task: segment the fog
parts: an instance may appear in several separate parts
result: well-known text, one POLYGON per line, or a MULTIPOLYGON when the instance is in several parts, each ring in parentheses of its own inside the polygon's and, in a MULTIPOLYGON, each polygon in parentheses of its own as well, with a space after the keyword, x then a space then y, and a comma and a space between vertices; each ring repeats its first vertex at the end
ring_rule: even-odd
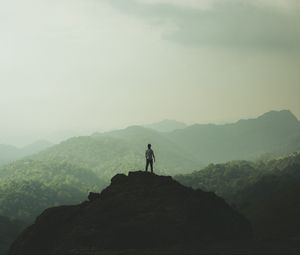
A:
POLYGON ((291 0, 278 1, 260 0, 251 1, 241 0, 207 0, 203 1, 149 0, 0 0, 0 120, 0 144, 4 143, 21 146, 40 139, 48 139, 55 142, 68 136, 88 134, 93 132, 125 127, 129 125, 150 123, 164 119, 174 119, 188 123, 228 122, 243 118, 255 117, 269 110, 289 109, 300 118, 300 72, 300 27, 299 2, 291 0))

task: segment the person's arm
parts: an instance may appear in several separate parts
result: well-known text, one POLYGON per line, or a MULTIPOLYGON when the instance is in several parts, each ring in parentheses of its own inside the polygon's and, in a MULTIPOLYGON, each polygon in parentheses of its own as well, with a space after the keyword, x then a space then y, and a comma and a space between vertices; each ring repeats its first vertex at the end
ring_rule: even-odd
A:
POLYGON ((153 150, 153 155, 154 163, 156 161, 154 151, 153 150))

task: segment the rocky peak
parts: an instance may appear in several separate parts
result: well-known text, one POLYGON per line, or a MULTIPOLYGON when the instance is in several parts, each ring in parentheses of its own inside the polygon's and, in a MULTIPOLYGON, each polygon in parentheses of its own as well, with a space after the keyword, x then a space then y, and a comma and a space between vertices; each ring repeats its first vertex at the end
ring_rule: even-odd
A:
POLYGON ((65 206, 47 209, 39 216, 34 224, 23 232, 11 247, 9 254, 106 254, 110 252, 128 251, 137 253, 141 252, 182 250, 199 245, 204 242, 216 240, 238 240, 251 238, 252 234, 250 223, 241 215, 229 206, 225 201, 214 194, 185 187, 175 181, 171 177, 161 176, 144 172, 131 172, 127 175, 119 174, 113 177, 110 185, 99 194, 92 193, 89 197, 90 201, 74 206, 65 206))

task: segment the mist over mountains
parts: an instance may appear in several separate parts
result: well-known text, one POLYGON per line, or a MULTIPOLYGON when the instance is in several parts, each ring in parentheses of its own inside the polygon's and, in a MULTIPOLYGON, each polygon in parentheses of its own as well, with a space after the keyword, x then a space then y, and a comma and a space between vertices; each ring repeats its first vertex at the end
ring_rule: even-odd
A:
POLYGON ((300 142, 300 123, 294 115, 289 111, 285 110, 277 112, 275 111, 269 112, 255 119, 241 120, 236 123, 223 125, 194 125, 182 130, 177 130, 168 134, 168 138, 172 140, 177 144, 181 144, 185 149, 199 158, 201 158, 204 164, 215 162, 225 162, 230 160, 245 159, 254 159, 266 153, 291 152, 299 148, 300 142))
POLYGON ((0 1, 0 85, 0 255, 17 254, 119 255, 240 254, 300 254, 300 67, 300 0, 73 0, 4 0, 0 1), (155 156, 154 170, 151 159, 152 151, 146 151, 151 143, 155 156), (144 171, 150 163, 151 173, 144 171))
MULTIPOLYGON (((177 176, 176 178, 185 185, 214 192, 230 203, 236 204, 239 210, 249 218, 254 225, 256 233, 261 236, 270 237, 275 230, 270 227, 279 223, 278 219, 282 218, 283 237, 290 236, 294 237, 298 235, 298 231, 290 227, 293 221, 298 222, 298 217, 291 217, 298 213, 298 206, 293 206, 294 210, 287 209, 288 203, 297 204, 299 180, 297 173, 299 169, 299 158, 298 154, 290 156, 290 153, 300 150, 300 122, 289 110, 269 112, 255 119, 243 120, 231 124, 219 125, 210 124, 186 126, 175 121, 166 121, 146 127, 140 126, 132 126, 124 129, 101 133, 95 133, 89 136, 82 136, 74 137, 52 146, 46 143, 36 144, 27 148, 25 154, 18 154, 16 148, 3 145, 1 156, 9 163, 0 167, 0 206, 0 215, 5 217, 12 221, 21 221, 16 225, 21 226, 14 233, 30 223, 46 208, 66 204, 74 204, 82 202, 89 191, 100 191, 107 185, 113 175, 134 170, 144 170, 144 155, 147 143, 152 143, 156 156, 155 172, 159 174, 177 176), (281 214, 276 218, 269 220, 267 215, 271 213, 273 209, 282 206, 283 210, 281 214), (267 205, 265 211, 259 210, 262 202, 267 205), (282 196, 279 196, 277 190, 282 190, 282 196), (261 191, 266 195, 261 197, 261 191)), ((0 245, 4 251, 13 239, 11 238, 0 245)))
MULTIPOLYGON (((167 132, 159 132, 155 130, 139 126, 132 126, 125 129, 102 133, 96 133, 90 136, 74 137, 44 150, 36 154, 0 167, 0 191, 5 195, 0 198, 0 215, 9 216, 15 218, 22 218, 29 221, 39 214, 44 207, 57 204, 78 202, 84 197, 86 192, 103 187, 107 184, 112 176, 119 173, 126 173, 134 169, 140 170, 144 169, 144 158, 145 148, 148 143, 153 144, 157 160, 154 171, 159 174, 172 175, 188 174, 201 169, 211 163, 220 163, 235 160, 268 160, 279 156, 283 156, 300 149, 300 123, 290 111, 273 112, 265 114, 256 119, 242 120, 234 124, 218 125, 195 125, 167 132), (31 207, 30 202, 36 200, 36 207, 31 207)), ((27 148, 27 154, 40 150, 49 144, 41 143, 27 148)), ((260 173, 261 167, 253 166, 260 173)), ((226 192, 219 195, 229 197, 226 192)), ((174 122, 174 128, 178 127, 178 123, 174 122)), ((172 123, 168 121, 169 129, 172 123)), ((225 182, 221 187, 227 187, 225 182)), ((12 147, 7 148, 14 151, 12 147)), ((242 167, 240 174, 244 171, 242 167)))
POLYGON ((185 123, 174 120, 167 119, 156 123, 153 123, 148 125, 144 125, 145 128, 148 128, 153 129, 160 132, 170 132, 179 129, 183 129, 187 127, 187 126, 185 123))
POLYGON ((183 123, 171 120, 167 120, 146 126, 131 126, 124 129, 101 133, 95 133, 89 136, 80 136, 71 138, 53 146, 47 142, 38 142, 32 145, 19 149, 12 146, 0 145, 0 165, 32 155, 33 160, 62 161, 92 170, 101 178, 107 180, 120 171, 126 172, 135 169, 142 169, 144 165, 144 152, 147 144, 152 143, 157 156, 156 170, 158 173, 173 174, 189 173, 193 171, 198 170, 211 163, 219 163, 234 160, 253 160, 264 157, 269 158, 287 154, 300 149, 300 123, 294 115, 288 110, 281 111, 271 111, 255 119, 241 120, 235 123, 222 125, 208 124, 198 124, 187 126, 183 123))
POLYGON ((0 144, 0 165, 4 165, 5 164, 22 158, 37 153, 46 149, 52 146, 53 144, 47 141, 38 141, 36 142, 21 148, 14 147, 16 146, 0 144))
MULTIPOLYGON (((96 133, 90 136, 72 138, 31 157, 36 160, 52 160, 73 163, 92 170, 98 174, 100 178, 109 179, 115 174, 121 171, 126 172, 132 169, 142 169, 144 165, 144 152, 147 144, 152 143, 157 156, 156 169, 158 173, 178 174, 191 172, 200 169, 210 163, 219 163, 234 160, 254 160, 260 157, 275 156, 286 154, 300 149, 300 123, 290 111, 285 110, 277 112, 271 111, 255 119, 242 120, 232 124, 218 125, 209 124, 205 125, 198 124, 166 132, 160 132, 153 129, 137 126, 132 126, 125 129, 102 133, 96 133)), ((175 127, 179 126, 175 121, 175 127)))

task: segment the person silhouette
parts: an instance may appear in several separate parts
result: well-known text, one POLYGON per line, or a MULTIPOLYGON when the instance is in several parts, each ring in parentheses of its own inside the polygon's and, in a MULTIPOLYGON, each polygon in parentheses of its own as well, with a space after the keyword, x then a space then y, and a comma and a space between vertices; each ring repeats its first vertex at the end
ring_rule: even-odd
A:
POLYGON ((153 162, 155 162, 155 157, 154 152, 151 148, 151 144, 148 144, 148 148, 145 153, 146 163, 145 171, 148 172, 148 168, 150 164, 151 172, 152 174, 153 172, 153 162))

